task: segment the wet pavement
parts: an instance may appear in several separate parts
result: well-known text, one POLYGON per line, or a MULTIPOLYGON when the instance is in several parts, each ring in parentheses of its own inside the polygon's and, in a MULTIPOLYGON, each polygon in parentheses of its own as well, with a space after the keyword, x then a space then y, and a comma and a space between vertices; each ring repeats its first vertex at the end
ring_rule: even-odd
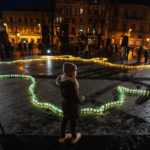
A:
MULTIPOLYGON (((58 137, 60 134, 60 130, 61 118, 49 110, 44 110, 34 106, 31 102, 31 96, 28 91, 30 83, 28 80, 16 79, 0 79, 0 113, 1 133, 5 132, 6 135, 16 135, 49 136, 53 136, 58 137)), ((84 136, 113 136, 114 138, 118 138, 118 136, 130 136, 134 135, 140 139, 147 138, 150 134, 150 98, 146 97, 127 95, 124 104, 105 112, 101 115, 82 115, 78 121, 77 128, 84 136)), ((78 66, 78 72, 77 76, 80 86, 80 90, 85 96, 85 101, 82 105, 82 107, 98 107, 108 102, 115 101, 118 99, 117 86, 124 86, 133 89, 139 89, 150 90, 150 69, 135 69, 131 70, 123 69, 117 69, 95 64, 79 62, 74 63, 78 66)), ((62 73, 62 67, 63 61, 40 61, 38 62, 33 62, 19 63, 8 65, 0 65, 0 74, 24 74, 31 75, 36 78, 37 84, 35 90, 35 92, 39 100, 45 102, 51 102, 61 107, 61 103, 62 99, 59 88, 55 85, 55 80, 58 75, 62 73)), ((27 56, 22 58, 24 59, 37 58, 41 56, 27 56)), ((131 59, 128 63, 136 64, 136 59, 131 59)), ((113 59, 112 62, 121 63, 119 59, 113 59)), ((69 127, 66 132, 70 132, 69 127)))

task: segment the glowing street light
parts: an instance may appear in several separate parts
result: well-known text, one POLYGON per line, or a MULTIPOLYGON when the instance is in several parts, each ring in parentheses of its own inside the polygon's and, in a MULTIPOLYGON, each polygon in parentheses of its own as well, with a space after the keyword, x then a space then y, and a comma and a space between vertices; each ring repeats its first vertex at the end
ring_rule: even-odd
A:
POLYGON ((147 40, 148 43, 150 39, 149 38, 145 39, 147 40))
MULTIPOLYGON (((41 24, 38 24, 39 29, 39 33, 41 32, 42 28, 41 30, 41 24)), ((41 38, 41 34, 40 34, 40 38, 41 38)))
POLYGON ((17 36, 20 37, 20 33, 17 33, 17 36))
POLYGON ((7 27, 7 24, 5 22, 4 25, 5 26, 7 27))
POLYGON ((133 30, 130 28, 129 31, 129 33, 133 30))
POLYGON ((2 24, 6 27, 6 31, 8 31, 7 24, 7 23, 2 24))

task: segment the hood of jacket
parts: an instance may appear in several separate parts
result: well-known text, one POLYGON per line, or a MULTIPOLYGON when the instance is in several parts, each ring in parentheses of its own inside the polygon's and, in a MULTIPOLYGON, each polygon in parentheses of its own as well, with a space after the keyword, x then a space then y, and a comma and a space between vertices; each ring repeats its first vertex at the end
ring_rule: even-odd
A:
POLYGON ((78 88, 79 88, 79 84, 77 80, 73 78, 69 77, 64 74, 60 75, 56 78, 56 85, 60 86, 62 84, 68 84, 68 81, 70 81, 74 82, 77 87, 78 88))

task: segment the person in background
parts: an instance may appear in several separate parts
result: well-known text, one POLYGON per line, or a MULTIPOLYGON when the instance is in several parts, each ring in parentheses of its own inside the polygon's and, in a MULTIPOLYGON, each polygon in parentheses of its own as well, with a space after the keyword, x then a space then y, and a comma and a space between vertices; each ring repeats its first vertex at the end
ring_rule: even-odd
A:
POLYGON ((141 60, 141 56, 143 51, 142 45, 137 52, 138 56, 138 62, 139 64, 141 60))
POLYGON ((148 49, 147 49, 144 51, 145 63, 147 63, 149 55, 148 49))
POLYGON ((29 50, 29 54, 30 56, 33 55, 33 41, 31 41, 28 46, 29 50))
POLYGON ((73 144, 77 142, 81 137, 81 133, 76 133, 76 123, 78 118, 79 118, 81 110, 81 102, 84 101, 85 97, 79 92, 79 84, 76 78, 77 72, 77 67, 75 64, 67 62, 66 61, 63 65, 63 74, 57 77, 56 82, 56 83, 60 88, 61 94, 63 98, 62 106, 63 114, 63 118, 61 126, 61 135, 59 139, 59 142, 62 143, 67 139, 72 137, 71 143, 73 144), (72 135, 70 134, 65 134, 66 127, 68 123, 69 120, 70 122, 72 135))

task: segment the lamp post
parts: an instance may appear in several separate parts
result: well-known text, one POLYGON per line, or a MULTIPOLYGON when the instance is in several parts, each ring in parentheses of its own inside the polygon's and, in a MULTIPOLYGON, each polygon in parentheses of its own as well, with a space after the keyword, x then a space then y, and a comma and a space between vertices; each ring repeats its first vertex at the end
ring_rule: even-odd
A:
POLYGON ((149 45, 149 41, 150 39, 149 38, 145 39, 147 40, 147 49, 149 45))
POLYGON ((20 36, 20 33, 17 33, 17 40, 16 42, 17 44, 20 36))
POLYGON ((8 32, 8 28, 7 23, 2 24, 6 27, 6 32, 8 32))
POLYGON ((38 24, 40 36, 41 39, 41 24, 38 24))
POLYGON ((129 38, 130 36, 130 34, 132 31, 131 27, 128 32, 129 34, 129 38))

